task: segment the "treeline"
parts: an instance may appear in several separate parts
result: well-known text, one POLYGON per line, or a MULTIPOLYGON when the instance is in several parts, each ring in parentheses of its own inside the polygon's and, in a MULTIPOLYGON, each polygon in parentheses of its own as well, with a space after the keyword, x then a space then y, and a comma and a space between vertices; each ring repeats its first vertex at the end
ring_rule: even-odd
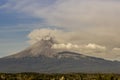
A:
POLYGON ((7 73, 0 73, 0 80, 120 80, 120 74, 97 74, 99 73, 95 74, 89 74, 85 73, 87 74, 83 73, 85 74, 79 73, 75 73, 61 74, 47 74, 33 73, 13 73, 15 74, 7 73))

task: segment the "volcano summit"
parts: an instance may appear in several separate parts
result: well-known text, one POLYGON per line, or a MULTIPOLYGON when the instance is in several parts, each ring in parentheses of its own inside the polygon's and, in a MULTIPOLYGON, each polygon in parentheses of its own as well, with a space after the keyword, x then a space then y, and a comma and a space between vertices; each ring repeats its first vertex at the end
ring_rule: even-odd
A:
POLYGON ((45 36, 45 37, 40 40, 40 41, 36 43, 24 50, 20 52, 13 55, 7 56, 3 58, 0 59, 0 72, 31 72, 52 73, 75 72, 88 72, 86 73, 96 72, 119 73, 120 73, 120 62, 116 61, 110 61, 99 58, 92 57, 84 55, 81 54, 76 52, 63 49, 56 49, 52 48, 53 45, 58 43, 57 42, 53 37, 49 36, 45 36))

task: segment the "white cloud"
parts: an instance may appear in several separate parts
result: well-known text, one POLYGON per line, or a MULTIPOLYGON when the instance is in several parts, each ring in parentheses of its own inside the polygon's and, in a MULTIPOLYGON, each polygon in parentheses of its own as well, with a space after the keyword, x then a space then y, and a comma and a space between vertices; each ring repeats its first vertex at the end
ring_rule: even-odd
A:
POLYGON ((117 60, 119 58, 120 60, 120 48, 113 48, 112 51, 113 57, 114 55, 117 60))
POLYGON ((31 43, 29 44, 33 44, 39 41, 43 38, 45 37, 43 36, 49 35, 55 38, 55 40, 60 44, 55 44, 56 48, 58 46, 59 49, 61 45, 61 47, 72 48, 72 46, 75 48, 82 47, 90 49, 98 49, 105 50, 106 48, 107 47, 103 46, 93 43, 87 42, 85 40, 84 44, 88 44, 86 45, 81 44, 84 46, 78 46, 82 43, 79 42, 80 38, 81 38, 83 37, 79 37, 80 33, 81 32, 71 32, 67 31, 69 32, 65 31, 56 29, 42 28, 44 29, 36 29, 31 32, 28 36, 30 39, 29 43, 30 41, 31 43), (77 38, 79 39, 76 39, 77 38))
MULTIPOLYGON (((94 43, 105 45, 111 47, 119 46, 120 42, 120 38, 118 37, 120 33, 120 21, 120 14, 119 16, 120 10, 120 1, 116 0, 112 1, 114 0, 56 0, 52 3, 48 5, 48 0, 43 2, 43 0, 11 0, 6 4, 6 8, 11 11, 12 8, 12 11, 16 11, 21 13, 21 12, 33 17, 42 18, 43 18, 46 24, 44 25, 49 26, 53 26, 60 27, 64 28, 69 31, 75 32, 77 31, 82 38, 80 39, 84 39, 88 44, 90 40, 92 44, 93 43, 96 42, 94 43)), ((72 33, 73 35, 75 34, 73 33, 72 33)), ((76 38, 79 36, 75 37, 76 38)))
MULTIPOLYGON (((29 42, 32 44, 35 43, 40 40, 45 36, 49 34, 54 37, 56 38, 54 39, 58 42, 52 46, 52 48, 57 49, 65 49, 79 52, 80 54, 84 54, 90 56, 98 57, 111 60, 119 60, 120 58, 120 54, 119 56, 120 50, 119 48, 110 48, 107 46, 98 44, 90 41, 86 41, 82 42, 83 41, 79 39, 82 39, 83 35, 82 37, 79 37, 80 32, 68 32, 61 30, 46 29, 42 28, 44 29, 37 29, 32 31, 28 36, 30 38, 29 42), (78 38, 75 38, 76 37, 78 38)), ((93 39, 92 41, 94 41, 93 39)))
POLYGON ((11 2, 10 0, 8 4, 5 4, 10 8, 19 12, 22 12, 38 18, 42 18, 45 19, 48 24, 48 25, 52 25, 60 27, 70 28, 74 29, 79 28, 81 29, 86 28, 93 30, 93 29, 102 30, 103 28, 109 30, 110 30, 115 27, 118 28, 120 24, 119 21, 120 5, 120 1, 116 0, 115 1, 111 0, 57 0, 50 4, 45 6, 43 5, 47 4, 48 0, 47 1, 43 3, 43 1, 41 0, 16 0, 12 0, 11 2))
POLYGON ((105 50, 107 48, 105 46, 101 46, 96 44, 90 43, 84 47, 87 47, 85 48, 96 49, 101 49, 105 50))
POLYGON ((76 33, 72 32, 68 32, 61 30, 44 29, 35 29, 37 30, 33 30, 28 36, 30 39, 29 43, 30 42, 32 44, 40 40, 45 36, 49 34, 54 37, 56 38, 54 39, 58 42, 56 43, 52 46, 52 48, 57 49, 64 49, 80 52, 82 54, 88 55, 91 56, 99 57, 107 59, 112 59, 113 57, 113 61, 115 59, 112 53, 111 55, 108 51, 110 50, 105 46, 94 43, 89 43, 87 42, 83 44, 84 43, 79 43, 80 37, 79 39, 71 40, 71 38, 74 39, 74 37, 78 36, 76 37, 78 38, 79 35, 76 35, 80 33, 78 32, 74 32, 76 33))
POLYGON ((74 49, 72 50, 76 49, 79 49, 79 46, 75 44, 69 43, 66 44, 62 43, 60 44, 54 44, 52 47, 52 48, 57 49, 74 49))
POLYGON ((120 51, 120 48, 113 48, 113 51, 120 51))
POLYGON ((30 42, 34 43, 40 39, 41 39, 41 37, 49 33, 49 32, 55 36, 58 41, 58 42, 62 42, 58 45, 64 44, 62 43, 66 44, 64 45, 65 47, 68 43, 68 42, 74 45, 76 44, 83 47, 80 47, 80 51, 81 51, 88 54, 102 57, 111 59, 115 59, 116 55, 114 51, 116 51, 111 49, 115 47, 120 47, 120 38, 118 37, 120 33, 120 8, 120 1, 116 0, 57 0, 53 3, 48 5, 42 5, 42 2, 40 3, 39 1, 44 1, 42 0, 9 0, 5 7, 9 10, 11 11, 11 10, 24 13, 30 16, 39 18, 43 18, 47 26, 52 26, 61 27, 65 29, 67 31, 59 30, 55 30, 45 29, 35 30, 29 34, 30 40, 31 38, 30 42))

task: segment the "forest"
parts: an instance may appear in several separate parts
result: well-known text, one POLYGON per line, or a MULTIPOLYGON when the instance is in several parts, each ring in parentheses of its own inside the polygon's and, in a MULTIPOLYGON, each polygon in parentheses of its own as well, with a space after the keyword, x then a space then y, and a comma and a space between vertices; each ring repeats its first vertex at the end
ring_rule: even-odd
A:
POLYGON ((54 74, 56 73, 43 73, 45 74, 41 73, 0 73, 0 80, 120 80, 120 74, 111 74, 113 73, 109 74, 107 74, 103 73, 105 74, 101 73, 102 74, 98 73, 93 73, 95 74, 91 73, 92 74, 88 73, 63 73, 65 74, 59 73, 54 74))

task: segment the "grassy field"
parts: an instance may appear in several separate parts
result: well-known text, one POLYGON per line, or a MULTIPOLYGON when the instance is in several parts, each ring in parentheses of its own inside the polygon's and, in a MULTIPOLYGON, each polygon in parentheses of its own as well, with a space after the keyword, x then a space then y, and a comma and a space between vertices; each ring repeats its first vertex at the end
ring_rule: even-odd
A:
POLYGON ((48 74, 34 73, 0 73, 0 80, 120 80, 120 74, 100 74, 98 73, 94 74, 80 73, 75 73, 61 74, 48 74))

